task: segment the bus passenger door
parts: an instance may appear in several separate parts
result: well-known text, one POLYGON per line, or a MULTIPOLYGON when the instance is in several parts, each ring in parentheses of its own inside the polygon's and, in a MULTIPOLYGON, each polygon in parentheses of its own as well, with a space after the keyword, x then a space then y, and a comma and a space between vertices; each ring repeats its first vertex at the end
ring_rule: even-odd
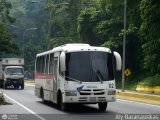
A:
POLYGON ((54 76, 53 85, 53 92, 54 90, 53 95, 53 100, 56 101, 57 99, 57 81, 58 67, 58 58, 54 58, 54 68, 53 72, 54 76))

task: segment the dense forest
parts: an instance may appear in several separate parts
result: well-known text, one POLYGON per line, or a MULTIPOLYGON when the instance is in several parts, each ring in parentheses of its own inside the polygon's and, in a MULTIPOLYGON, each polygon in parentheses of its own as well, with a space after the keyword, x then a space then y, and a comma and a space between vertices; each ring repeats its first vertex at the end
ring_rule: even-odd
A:
MULTIPOLYGON (((118 51, 122 57, 123 40, 123 36, 124 32, 123 28, 124 8, 124 0, 0 0, 0 57, 7 56, 15 56, 24 57, 26 65, 25 66, 26 70, 34 71, 34 60, 37 53, 51 49, 54 47, 67 43, 87 43, 93 45, 107 47, 114 51, 118 51)), ((134 76, 142 74, 146 74, 151 77, 160 73, 160 6, 159 8, 160 2, 159 0, 127 0, 127 19, 126 42, 126 68, 128 68, 132 71, 132 75, 134 76)))

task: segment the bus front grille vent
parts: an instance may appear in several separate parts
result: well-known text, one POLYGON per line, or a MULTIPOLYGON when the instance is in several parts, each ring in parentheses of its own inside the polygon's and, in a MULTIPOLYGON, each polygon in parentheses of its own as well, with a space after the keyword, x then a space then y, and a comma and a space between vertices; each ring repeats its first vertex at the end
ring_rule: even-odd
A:
POLYGON ((94 96, 95 95, 104 95, 105 93, 105 89, 93 89, 94 96))
POLYGON ((87 102, 87 97, 80 97, 79 100, 81 102, 87 102))
POLYGON ((84 89, 80 91, 80 95, 91 95, 91 90, 89 89, 84 89))

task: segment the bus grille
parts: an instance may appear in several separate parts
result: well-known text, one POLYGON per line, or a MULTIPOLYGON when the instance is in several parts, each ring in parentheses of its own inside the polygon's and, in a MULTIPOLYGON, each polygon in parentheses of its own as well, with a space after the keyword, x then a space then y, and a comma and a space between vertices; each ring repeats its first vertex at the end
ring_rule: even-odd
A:
POLYGON ((87 102, 87 97, 80 97, 79 100, 81 102, 87 102))
POLYGON ((104 95, 105 93, 105 89, 92 89, 94 90, 90 89, 85 89, 80 91, 80 95, 104 95))

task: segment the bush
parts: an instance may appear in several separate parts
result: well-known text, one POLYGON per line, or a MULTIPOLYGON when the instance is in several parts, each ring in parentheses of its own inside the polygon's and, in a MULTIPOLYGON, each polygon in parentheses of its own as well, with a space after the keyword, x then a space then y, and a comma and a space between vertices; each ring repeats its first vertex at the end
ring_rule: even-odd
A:
POLYGON ((4 96, 3 93, 0 93, 0 105, 4 104, 5 102, 4 96))
POLYGON ((0 105, 12 105, 12 103, 7 102, 4 97, 3 93, 0 92, 0 105))
POLYGON ((144 79, 140 82, 139 83, 138 85, 149 86, 160 86, 160 76, 158 73, 157 75, 149 77, 148 77, 144 79))

